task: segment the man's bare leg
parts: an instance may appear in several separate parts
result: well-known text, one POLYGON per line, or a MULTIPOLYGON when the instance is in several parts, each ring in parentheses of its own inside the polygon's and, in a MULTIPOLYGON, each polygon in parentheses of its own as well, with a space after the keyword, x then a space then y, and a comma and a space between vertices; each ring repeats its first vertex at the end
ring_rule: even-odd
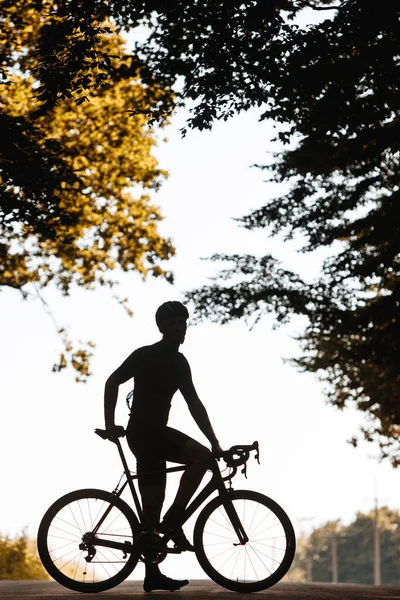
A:
POLYGON ((143 527, 149 532, 159 533, 158 532, 157 528, 160 521, 160 515, 165 496, 165 481, 153 484, 146 482, 139 483, 139 486, 142 500, 143 516, 143 527))
MULTIPOLYGON (((153 483, 146 481, 144 482, 139 479, 139 486, 142 500, 143 514, 143 525, 146 531, 151 534, 153 533, 158 534, 158 527, 162 505, 164 500, 166 479, 162 478, 159 482, 153 483)), ((188 580, 177 580, 167 577, 161 573, 157 562, 153 562, 152 558, 149 554, 145 560, 145 571, 144 590, 148 592, 155 589, 170 590, 177 590, 189 583, 188 580)))
POLYGON ((165 515, 164 520, 172 525, 179 525, 186 507, 192 497, 199 486, 206 472, 212 456, 210 451, 195 440, 189 440, 183 448, 180 459, 182 463, 187 464, 187 467, 181 479, 177 494, 173 503, 165 515))

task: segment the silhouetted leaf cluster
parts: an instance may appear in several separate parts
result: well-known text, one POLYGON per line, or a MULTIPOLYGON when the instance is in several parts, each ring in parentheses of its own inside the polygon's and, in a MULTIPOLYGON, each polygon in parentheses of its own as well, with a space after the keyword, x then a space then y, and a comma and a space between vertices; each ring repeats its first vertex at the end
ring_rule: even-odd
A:
MULTIPOLYGON (((54 106, 60 98, 70 98, 74 93, 82 102, 92 90, 103 83, 113 70, 112 55, 99 48, 98 41, 109 29, 105 24, 109 18, 119 29, 132 32, 136 40, 130 59, 124 68, 134 73, 139 70, 142 81, 152 89, 155 82, 170 90, 177 82, 180 90, 175 96, 166 94, 158 101, 145 108, 146 114, 151 116, 153 122, 163 120, 177 103, 188 100, 194 101, 195 105, 188 123, 189 127, 209 128, 215 119, 225 119, 239 111, 263 104, 269 97, 269 88, 285 75, 282 60, 295 41, 296 27, 288 23, 304 7, 327 9, 342 3, 331 0, 316 0, 310 3, 303 0, 178 0, 172 3, 161 0, 68 0, 58 3, 47 0, 29 0, 46 12, 46 24, 41 29, 35 53, 37 60, 36 72, 41 85, 36 92, 44 111, 54 106)), ((132 109, 134 114, 143 109, 133 104, 132 109)))
POLYGON ((351 0, 320 24, 298 30, 294 35, 294 43, 279 60, 285 75, 269 89, 269 98, 262 119, 272 119, 278 124, 277 140, 289 145, 271 164, 261 167, 270 170, 272 183, 291 185, 287 191, 240 220, 240 224, 250 230, 265 228, 270 236, 280 236, 281 241, 297 239, 302 241, 301 253, 311 253, 324 247, 331 255, 325 260, 318 279, 305 281, 281 267, 273 257, 225 256, 212 258, 233 262, 221 279, 189 294, 200 316, 219 322, 250 315, 255 320, 267 312, 274 312, 283 323, 293 314, 307 315, 309 324, 301 338, 303 356, 295 362, 304 370, 319 373, 326 382, 328 399, 339 408, 353 404, 371 419, 363 429, 364 439, 379 443, 382 457, 389 456, 396 467, 400 460, 400 203, 399 159, 400 141, 400 6, 393 0, 365 4, 360 0, 351 0))
POLYGON ((4 202, 10 215, 24 212, 23 202, 30 206, 21 232, 11 216, 0 251, 11 267, 0 275, 7 285, 55 281, 66 294, 72 282, 89 287, 99 283, 113 284, 107 273, 116 266, 171 278, 157 263, 173 254, 169 240, 161 240, 155 227, 160 215, 144 195, 135 201, 123 191, 132 183, 157 186, 162 174, 150 160, 151 134, 142 135, 149 123, 163 123, 174 108, 188 100, 193 104, 188 127, 210 128, 213 122, 254 106, 262 107, 264 119, 273 119, 279 126, 276 139, 293 145, 270 165, 274 182, 293 182, 290 192, 242 219, 247 228, 268 227, 272 234, 283 233, 289 238, 300 234, 306 238, 304 253, 340 242, 343 251, 325 264, 320 280, 306 283, 271 258, 234 257, 235 286, 216 284, 195 295, 200 314, 222 319, 259 315, 272 310, 283 323, 294 313, 306 314, 311 322, 303 339, 305 354, 299 364, 310 371, 324 371, 331 387, 330 399, 341 408, 351 399, 379 424, 364 433, 368 439, 379 439, 385 454, 387 440, 397 438, 398 377, 396 244, 398 105, 398 8, 395 0, 383 0, 367 8, 363 0, 244 0, 200 1, 122 0, 31 0, 14 2, 2 0, 4 11, 3 78, 11 92, 5 108, 5 129, 20 132, 19 148, 32 147, 20 156, 35 157, 34 148, 40 146, 36 161, 26 160, 28 180, 6 160, 4 202), (321 24, 301 29, 290 20, 306 7, 327 11, 328 18, 321 24), (41 237, 28 221, 39 222, 37 194, 49 216, 48 236, 41 237), (131 30, 136 40, 129 56, 113 28, 131 30), (26 243, 28 235, 38 235, 39 251, 28 252, 26 243), (32 181, 36 162, 44 185, 38 189, 32 181), (17 255, 10 252, 9 242, 18 239, 17 255), (19 207, 14 207, 11 194, 18 195, 19 207), (390 224, 391 243, 387 244, 386 229, 390 224), (238 277, 245 269, 246 275, 241 284, 238 277))

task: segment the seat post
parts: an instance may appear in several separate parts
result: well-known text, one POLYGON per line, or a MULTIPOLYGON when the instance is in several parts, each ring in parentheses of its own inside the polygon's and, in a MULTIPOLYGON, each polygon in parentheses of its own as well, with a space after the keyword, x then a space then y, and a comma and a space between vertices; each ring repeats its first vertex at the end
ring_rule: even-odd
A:
POLYGON ((138 495, 134 486, 132 478, 121 444, 119 438, 116 438, 115 442, 117 446, 118 450, 123 466, 124 470, 128 483, 129 487, 131 491, 134 502, 138 515, 140 522, 142 522, 143 518, 143 514, 138 495))

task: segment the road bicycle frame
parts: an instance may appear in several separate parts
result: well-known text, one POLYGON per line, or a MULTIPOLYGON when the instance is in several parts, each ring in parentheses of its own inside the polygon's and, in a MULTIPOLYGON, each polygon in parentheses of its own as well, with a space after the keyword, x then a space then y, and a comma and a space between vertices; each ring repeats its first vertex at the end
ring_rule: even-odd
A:
MULTIPOLYGON (((249 539, 244 530, 231 499, 230 494, 232 490, 231 486, 227 489, 224 482, 233 478, 237 471, 237 465, 247 462, 250 450, 258 450, 258 441, 251 446, 247 446, 247 457, 243 460, 232 460, 231 464, 227 463, 233 471, 225 477, 222 476, 215 458, 210 461, 210 469, 213 475, 211 479, 206 485, 195 497, 186 508, 183 518, 182 524, 186 522, 211 494, 216 490, 221 499, 238 538, 238 545, 244 545, 249 539)), ((138 494, 133 483, 138 477, 130 471, 119 438, 113 438, 109 440, 116 444, 123 467, 123 474, 112 494, 119 498, 128 485, 131 492, 139 520, 142 523, 143 514, 138 494), (121 480, 125 474, 126 479, 120 488, 121 480)), ((90 537, 89 544, 108 547, 129 553, 134 551, 135 544, 123 543, 99 539, 94 537, 114 506, 111 504, 102 516, 92 531, 90 537)), ((166 473, 185 471, 186 465, 171 467, 166 469, 166 473)), ((181 553, 179 549, 166 547, 166 553, 181 553)), ((97 430, 98 435, 104 439, 106 438, 97 430)))

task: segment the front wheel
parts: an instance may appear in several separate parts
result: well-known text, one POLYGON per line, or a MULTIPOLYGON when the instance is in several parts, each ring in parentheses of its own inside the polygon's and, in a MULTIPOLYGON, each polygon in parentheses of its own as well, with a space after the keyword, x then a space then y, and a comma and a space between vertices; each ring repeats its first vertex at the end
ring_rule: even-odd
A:
POLYGON ((105 545, 98 545, 97 541, 105 543, 121 543, 132 547, 133 540, 139 531, 139 522, 132 510, 122 499, 108 492, 94 489, 84 489, 69 493, 58 500, 47 510, 40 524, 37 539, 39 556, 48 573, 59 583, 72 590, 82 592, 97 592, 109 589, 124 581, 135 567, 138 561, 138 555, 105 545))
POLYGON ((248 538, 247 543, 241 545, 220 497, 214 498, 201 512, 195 525, 194 534, 194 542, 197 558, 202 568, 215 582, 228 589, 239 592, 251 592, 263 590, 275 584, 282 579, 289 569, 293 560, 296 546, 294 529, 285 511, 272 499, 257 492, 242 490, 230 492, 229 496, 248 538))

